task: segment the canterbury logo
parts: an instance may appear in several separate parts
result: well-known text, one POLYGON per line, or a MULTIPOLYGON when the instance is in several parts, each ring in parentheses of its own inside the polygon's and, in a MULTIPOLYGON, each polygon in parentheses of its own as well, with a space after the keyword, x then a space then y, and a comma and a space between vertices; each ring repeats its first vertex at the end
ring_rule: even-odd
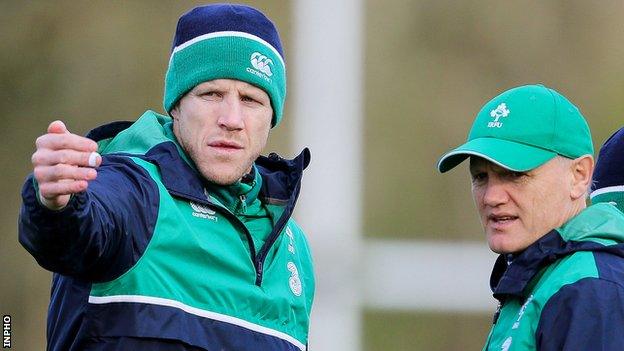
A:
POLYGON ((208 207, 204 205, 190 201, 189 203, 194 212, 191 214, 195 217, 214 220, 215 222, 217 219, 216 215, 215 217, 216 212, 208 207))
POLYGON ((258 52, 254 52, 251 56, 250 62, 254 68, 270 77, 274 74, 272 72, 270 66, 273 65, 273 61, 266 56, 258 52))
POLYGON ((207 214, 214 215, 216 212, 212 210, 206 206, 198 203, 192 202, 190 202, 190 204, 193 210, 197 212, 207 214))

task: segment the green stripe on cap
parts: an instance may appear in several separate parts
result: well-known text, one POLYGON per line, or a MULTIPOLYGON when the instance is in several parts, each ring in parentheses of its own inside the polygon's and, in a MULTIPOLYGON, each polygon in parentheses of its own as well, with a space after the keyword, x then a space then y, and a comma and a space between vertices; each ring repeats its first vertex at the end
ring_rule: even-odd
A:
POLYGON ((224 31, 218 32, 209 33, 196 37, 181 44, 175 47, 172 51, 171 58, 176 53, 198 42, 219 37, 237 37, 246 38, 251 40, 256 41, 262 44, 274 52, 275 56, 279 58, 283 66, 285 66, 284 60, 276 49, 272 45, 261 38, 251 34, 243 32, 233 31, 224 31))
POLYGON ((207 81, 218 79, 234 79, 246 82, 262 89, 269 95, 274 113, 272 123, 273 128, 281 121, 286 91, 286 71, 282 59, 271 46, 255 37, 248 35, 237 35, 211 36, 199 37, 182 45, 173 50, 165 80, 164 108, 168 113, 174 107, 180 98, 197 85, 207 81))

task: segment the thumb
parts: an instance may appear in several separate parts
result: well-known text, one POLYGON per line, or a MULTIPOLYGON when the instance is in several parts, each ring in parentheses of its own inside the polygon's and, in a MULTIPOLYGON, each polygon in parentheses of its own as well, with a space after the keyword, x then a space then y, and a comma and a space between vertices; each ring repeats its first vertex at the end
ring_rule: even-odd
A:
POLYGON ((67 133, 68 134, 70 133, 63 122, 59 120, 58 120, 51 122, 47 129, 48 134, 49 133, 58 134, 63 134, 67 133))

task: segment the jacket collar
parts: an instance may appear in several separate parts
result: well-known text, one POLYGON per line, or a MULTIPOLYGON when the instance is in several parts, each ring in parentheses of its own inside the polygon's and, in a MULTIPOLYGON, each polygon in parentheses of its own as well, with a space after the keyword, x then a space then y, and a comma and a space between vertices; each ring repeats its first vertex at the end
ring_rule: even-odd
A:
MULTIPOLYGON (((206 187, 206 182, 193 165, 185 156, 166 127, 169 119, 148 110, 140 119, 161 128, 153 128, 163 134, 160 142, 150 147, 144 155, 133 155, 147 160, 157 165, 161 173, 161 177, 164 185, 170 193, 196 202, 205 203, 210 202, 209 197, 204 191, 206 187)), ((298 195, 303 171, 308 165, 310 161, 310 152, 306 147, 298 156, 291 160, 283 158, 272 152, 268 157, 260 156, 255 162, 255 167, 261 178, 258 198, 272 204, 284 205, 295 200, 298 195)), ((121 132, 132 128, 133 122, 113 122, 93 130, 86 136, 98 142, 102 142, 113 139, 121 132)))
POLYGON ((621 238, 623 231, 623 220, 621 214, 616 212, 609 208, 605 207, 610 205, 601 204, 588 207, 562 227, 552 230, 516 256, 508 264, 506 255, 500 255, 496 261, 490 279, 490 284, 494 297, 501 300, 508 296, 526 297, 527 291, 533 280, 545 267, 563 257, 578 251, 604 251, 624 257, 624 245, 621 240, 612 240, 618 227, 621 238), (602 234, 609 230, 613 229, 611 233, 602 234), (601 237, 608 238, 600 240, 601 237))

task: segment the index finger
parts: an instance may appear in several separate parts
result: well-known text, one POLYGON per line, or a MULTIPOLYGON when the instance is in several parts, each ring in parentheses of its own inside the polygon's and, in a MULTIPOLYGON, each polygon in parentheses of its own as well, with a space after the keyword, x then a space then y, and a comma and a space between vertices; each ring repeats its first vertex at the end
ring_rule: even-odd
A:
POLYGON ((69 133, 59 134, 48 133, 37 138, 36 145, 38 149, 44 148, 48 149, 57 150, 68 149, 77 151, 92 152, 97 151, 98 146, 96 142, 88 138, 69 133))
POLYGON ((59 120, 54 120, 56 121, 51 122, 48 127, 47 130, 48 133, 61 134, 66 133, 70 133, 63 121, 59 120))

